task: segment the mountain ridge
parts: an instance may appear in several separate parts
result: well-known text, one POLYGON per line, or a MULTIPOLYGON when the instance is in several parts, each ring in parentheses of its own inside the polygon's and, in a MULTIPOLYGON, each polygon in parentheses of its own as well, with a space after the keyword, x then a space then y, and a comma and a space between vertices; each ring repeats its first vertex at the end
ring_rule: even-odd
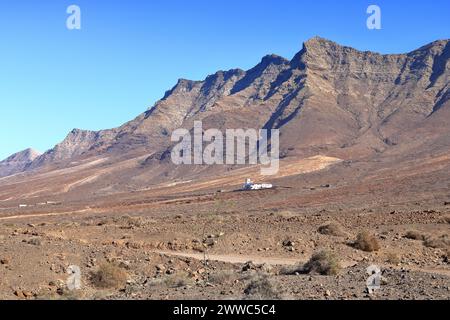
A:
POLYGON ((5 176, 11 175, 25 170, 30 166, 33 161, 41 155, 41 153, 31 148, 29 148, 22 151, 16 153, 1 161, 0 162, 0 177, 5 176))
POLYGON ((216 127, 220 129, 227 127, 282 128, 285 137, 281 147, 284 151, 293 149, 298 156, 312 155, 319 149, 332 149, 331 153, 336 156, 345 157, 351 154, 355 156, 367 156, 393 146, 403 131, 414 130, 418 123, 424 122, 430 115, 448 105, 449 97, 448 75, 450 46, 448 40, 436 40, 406 54, 383 54, 359 50, 319 37, 314 37, 305 42, 302 48, 291 60, 272 54, 264 56, 258 64, 249 70, 235 69, 217 72, 200 81, 181 79, 151 108, 117 128, 96 131, 73 129, 62 142, 34 159, 26 166, 8 172, 16 173, 44 167, 58 163, 62 165, 80 157, 88 157, 101 154, 116 155, 156 154, 166 152, 170 147, 170 132, 179 127, 191 127, 194 120, 202 120, 206 127, 216 127), (300 143, 298 137, 303 137, 300 143))

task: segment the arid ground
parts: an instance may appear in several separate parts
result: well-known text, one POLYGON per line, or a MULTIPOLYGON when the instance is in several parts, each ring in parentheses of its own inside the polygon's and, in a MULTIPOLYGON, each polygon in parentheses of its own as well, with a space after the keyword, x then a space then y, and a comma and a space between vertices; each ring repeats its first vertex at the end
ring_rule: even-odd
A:
POLYGON ((162 184, 143 191, 73 200, 44 203, 40 198, 20 209, 15 202, 2 201, 0 215, 0 299, 322 299, 450 299, 449 235, 450 227, 449 158, 443 157, 430 159, 430 163, 412 161, 406 166, 387 170, 383 164, 341 161, 334 158, 316 157, 294 162, 282 162, 279 176, 271 181, 276 189, 259 191, 238 191, 243 181, 254 169, 236 170, 222 176, 193 182, 162 184), (377 264, 382 270, 381 288, 369 295, 366 286, 366 268, 377 264), (66 283, 70 264, 81 268, 81 290, 69 290, 66 283))

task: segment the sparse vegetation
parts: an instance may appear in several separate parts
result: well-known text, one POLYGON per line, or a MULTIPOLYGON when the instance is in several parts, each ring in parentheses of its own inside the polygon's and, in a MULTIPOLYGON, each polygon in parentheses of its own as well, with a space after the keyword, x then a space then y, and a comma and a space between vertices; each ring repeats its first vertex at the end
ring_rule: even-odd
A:
POLYGON ((115 289, 123 288, 126 284, 127 278, 128 280, 128 275, 126 271, 118 266, 112 263, 105 262, 100 264, 98 271, 92 274, 91 280, 94 285, 99 288, 117 288, 115 289))
MULTIPOLYGON (((210 248, 217 244, 218 239, 224 234, 219 234, 218 236, 211 234, 207 235, 207 231, 219 217, 219 213, 222 213, 226 211, 228 206, 229 202, 215 199, 215 205, 213 211, 207 213, 203 226, 202 235, 203 257, 203 263, 206 268, 209 268, 209 260, 208 256, 210 248)), ((215 197, 219 196, 216 192, 215 197)))
POLYGON ((324 250, 313 254, 310 260, 296 272, 300 271, 303 273, 314 273, 322 275, 337 275, 341 269, 341 265, 336 256, 336 255, 329 251, 324 250))
POLYGON ((215 284, 219 284, 230 283, 237 279, 238 277, 237 272, 233 270, 220 270, 213 272, 209 275, 208 279, 210 283, 215 284))
POLYGON ((410 230, 405 234, 405 238, 415 240, 420 240, 422 241, 426 239, 427 237, 427 235, 418 231, 414 230, 410 230))
POLYGON ((442 257, 443 258, 443 262, 447 263, 448 265, 450 262, 450 248, 447 248, 445 251, 445 252, 442 257))
POLYGON ((437 248, 445 249, 450 248, 450 239, 448 235, 446 234, 445 234, 438 237, 429 237, 426 239, 425 239, 423 243, 426 247, 437 248))
POLYGON ((38 291, 35 296, 35 299, 38 300, 81 300, 85 297, 83 291, 79 290, 65 290, 61 288, 56 292, 50 292, 43 290, 38 291))
POLYGON ((34 239, 30 239, 27 243, 32 245, 39 246, 41 245, 41 240, 37 238, 32 238, 34 239))
POLYGON ((193 279, 189 278, 188 274, 184 272, 174 274, 170 275, 165 275, 162 277, 155 278, 148 281, 147 285, 151 287, 157 287, 178 288, 185 287, 193 284, 193 279))
POLYGON ((144 220, 140 217, 135 217, 127 215, 125 215, 115 219, 114 220, 115 223, 119 224, 122 229, 128 229, 139 228, 143 226, 144 224, 144 220))
POLYGON ((397 265, 401 263, 401 260, 397 253, 392 252, 388 252, 386 255, 386 262, 393 265, 397 265))
POLYGON ((327 222, 327 223, 323 225, 318 228, 318 232, 324 235, 339 236, 345 236, 346 234, 342 226, 338 222, 332 221, 331 222, 327 222))
POLYGON ((354 247, 360 250, 368 252, 378 251, 380 248, 379 242, 375 236, 366 231, 363 231, 358 234, 356 239, 354 243, 353 244, 354 247))
POLYGON ((258 274, 254 274, 250 279, 250 282, 244 291, 247 296, 247 298, 255 300, 272 300, 281 299, 282 295, 280 290, 271 280, 267 274, 258 274))
POLYGON ((170 288, 179 288, 188 286, 190 283, 190 279, 188 279, 186 274, 181 273, 179 274, 175 274, 168 276, 165 277, 164 280, 163 279, 165 285, 170 288))

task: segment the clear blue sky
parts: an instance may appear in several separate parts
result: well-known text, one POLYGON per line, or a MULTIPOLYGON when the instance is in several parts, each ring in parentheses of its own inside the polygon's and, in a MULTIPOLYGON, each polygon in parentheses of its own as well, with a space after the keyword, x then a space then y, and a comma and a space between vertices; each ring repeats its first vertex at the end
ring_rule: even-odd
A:
POLYGON ((409 51, 434 40, 450 37, 450 0, 417 1, 343 0, 339 1, 279 0, 112 0, 106 1, 94 0, 13 0, 0 3, 0 126, 0 159, 29 146, 44 151, 63 139, 72 128, 90 129, 95 130, 117 126, 133 118, 154 104, 179 78, 202 79, 213 72, 237 67, 245 69, 252 67, 266 54, 275 53, 290 59, 301 48, 302 42, 317 34, 346 45, 386 53, 397 53, 409 51), (382 12, 382 30, 371 31, 366 28, 366 8, 371 4, 380 5, 382 12), (66 27, 66 8, 72 4, 80 5, 82 29, 70 31, 66 27))

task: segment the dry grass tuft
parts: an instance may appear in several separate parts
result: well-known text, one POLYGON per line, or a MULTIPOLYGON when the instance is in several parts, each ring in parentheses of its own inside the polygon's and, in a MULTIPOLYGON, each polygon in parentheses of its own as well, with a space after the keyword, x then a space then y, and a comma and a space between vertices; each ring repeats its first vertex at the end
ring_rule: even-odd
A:
POLYGON ((397 253, 392 252, 388 252, 386 255, 386 262, 393 265, 399 265, 401 263, 401 259, 398 255, 397 253))
POLYGON ((346 233, 343 228, 338 222, 332 221, 330 222, 328 222, 324 225, 323 225, 318 228, 318 232, 324 235, 339 236, 344 236, 347 234, 346 233))
POLYGON ((414 230, 410 230, 405 234, 405 238, 415 240, 420 240, 422 241, 426 239, 427 237, 427 235, 418 231, 414 230))
POLYGON ((354 247, 360 250, 368 252, 378 251, 380 248, 380 246, 376 237, 372 234, 366 231, 363 231, 358 234, 356 239, 354 243, 353 244, 354 247))
POLYGON ((448 235, 446 234, 445 234, 438 237, 429 237, 424 240, 423 244, 427 247, 435 248, 446 249, 450 248, 450 239, 448 235))
POLYGON ((113 220, 116 224, 120 225, 120 228, 125 229, 131 229, 143 227, 145 224, 145 222, 143 218, 133 216, 125 215, 120 217, 113 220))
POLYGON ((125 270, 112 263, 103 262, 105 263, 100 264, 98 271, 92 274, 91 280, 94 285, 99 288, 114 288, 119 289, 125 287, 126 283, 128 279, 128 275, 125 270))
POLYGON ((342 267, 341 267, 340 263, 335 254, 331 252, 324 250, 313 254, 310 260, 298 270, 302 273, 313 273, 323 275, 337 275, 340 271, 342 267))
POLYGON ((255 300, 278 300, 282 298, 282 295, 280 290, 271 280, 267 274, 256 274, 251 277, 250 282, 244 291, 248 299, 255 300))
POLYGON ((185 287, 191 284, 191 280, 189 279, 188 278, 186 274, 182 273, 178 274, 175 274, 165 277, 163 281, 166 286, 170 288, 178 288, 185 287))
POLYGON ((219 284, 230 283, 238 279, 238 273, 232 270, 219 270, 209 274, 208 281, 213 284, 219 284))

